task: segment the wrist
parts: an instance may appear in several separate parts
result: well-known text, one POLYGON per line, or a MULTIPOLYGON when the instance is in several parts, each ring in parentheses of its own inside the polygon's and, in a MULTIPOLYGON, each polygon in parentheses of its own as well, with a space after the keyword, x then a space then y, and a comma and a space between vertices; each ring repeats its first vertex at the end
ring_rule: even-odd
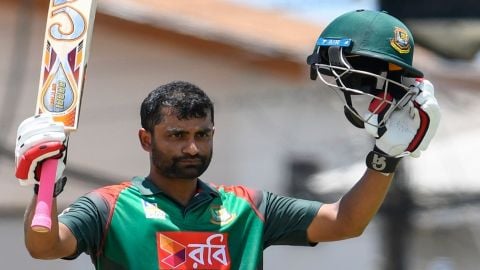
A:
POLYGON ((376 147, 366 156, 366 166, 371 169, 381 173, 387 176, 391 173, 395 172, 397 166, 401 159, 401 157, 394 157, 387 154, 382 151, 376 147))

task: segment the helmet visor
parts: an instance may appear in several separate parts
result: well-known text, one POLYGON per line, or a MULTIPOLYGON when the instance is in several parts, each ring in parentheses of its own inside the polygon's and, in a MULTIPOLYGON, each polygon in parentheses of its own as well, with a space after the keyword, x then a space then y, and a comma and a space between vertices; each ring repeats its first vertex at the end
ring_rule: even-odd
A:
POLYGON ((402 78, 401 71, 391 71, 388 63, 382 60, 355 55, 345 56, 341 47, 330 47, 328 51, 328 62, 318 63, 313 65, 321 81, 334 90, 343 101, 345 105, 345 112, 349 120, 353 123, 352 119, 357 123, 356 126, 361 127, 365 123, 372 125, 372 121, 369 121, 372 114, 382 114, 382 119, 374 126, 379 127, 383 127, 391 114, 394 110, 404 106, 413 97, 413 93, 410 88, 401 83, 402 78))

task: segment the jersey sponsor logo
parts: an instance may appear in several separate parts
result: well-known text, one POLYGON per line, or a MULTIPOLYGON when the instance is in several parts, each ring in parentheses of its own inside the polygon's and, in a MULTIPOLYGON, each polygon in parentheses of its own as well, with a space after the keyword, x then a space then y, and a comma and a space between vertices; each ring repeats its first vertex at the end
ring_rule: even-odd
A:
POLYGON ((180 231, 174 232, 157 232, 157 241, 159 269, 178 269, 185 270, 190 269, 207 270, 230 270, 230 257, 228 247, 228 234, 224 233, 204 232, 180 231))
POLYGON ((166 214, 163 210, 159 209, 156 203, 151 203, 144 200, 142 200, 142 204, 144 209, 144 211, 146 218, 151 219, 160 219, 165 220, 166 218, 166 214))
POLYGON ((398 52, 402 54, 408 54, 410 51, 411 47, 409 42, 410 38, 408 32, 404 29, 399 27, 395 27, 394 32, 394 37, 390 39, 390 45, 398 52))
POLYGON ((225 225, 233 221, 236 216, 236 213, 232 214, 228 212, 226 208, 221 205, 213 205, 210 209, 211 217, 210 222, 214 224, 223 225, 225 225))

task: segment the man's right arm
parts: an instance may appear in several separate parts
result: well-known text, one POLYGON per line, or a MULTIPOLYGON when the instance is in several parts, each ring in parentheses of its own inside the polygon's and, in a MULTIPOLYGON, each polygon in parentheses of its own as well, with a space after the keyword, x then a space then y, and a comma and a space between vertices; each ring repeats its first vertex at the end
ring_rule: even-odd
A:
MULTIPOLYGON (((66 136, 63 124, 54 121, 51 115, 43 114, 27 118, 19 125, 16 138, 17 138, 15 151, 16 165, 15 175, 22 185, 36 184, 35 190, 35 194, 38 192, 38 184, 39 176, 37 168, 40 163, 49 158, 58 158, 59 160, 55 178, 56 181, 54 193, 54 198, 61 193, 66 182, 66 178, 62 176, 66 160, 66 136)), ((31 226, 37 200, 37 195, 34 196, 25 213, 24 222, 25 245, 32 257, 42 259, 52 259, 64 257, 74 253, 77 245, 77 240, 66 226, 58 223, 56 201, 53 197, 51 216, 51 220, 52 224, 50 232, 36 232, 32 230, 31 226)))
POLYGON ((56 259, 70 256, 76 252, 77 244, 77 240, 68 227, 63 224, 58 222, 56 200, 55 198, 52 204, 52 218, 51 216, 52 224, 50 232, 37 232, 32 230, 30 225, 34 214, 37 197, 35 194, 25 213, 24 226, 25 244, 28 251, 33 258, 42 259, 56 259))

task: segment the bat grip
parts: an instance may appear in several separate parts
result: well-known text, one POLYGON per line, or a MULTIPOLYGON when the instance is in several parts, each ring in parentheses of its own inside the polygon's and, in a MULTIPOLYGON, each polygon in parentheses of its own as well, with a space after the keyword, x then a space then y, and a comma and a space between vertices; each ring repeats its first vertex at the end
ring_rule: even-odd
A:
POLYGON ((53 192, 55 183, 56 173, 58 163, 58 159, 46 159, 42 164, 40 180, 37 201, 35 210, 31 225, 32 230, 37 232, 44 233, 50 232, 51 226, 51 216, 53 197, 53 192))

